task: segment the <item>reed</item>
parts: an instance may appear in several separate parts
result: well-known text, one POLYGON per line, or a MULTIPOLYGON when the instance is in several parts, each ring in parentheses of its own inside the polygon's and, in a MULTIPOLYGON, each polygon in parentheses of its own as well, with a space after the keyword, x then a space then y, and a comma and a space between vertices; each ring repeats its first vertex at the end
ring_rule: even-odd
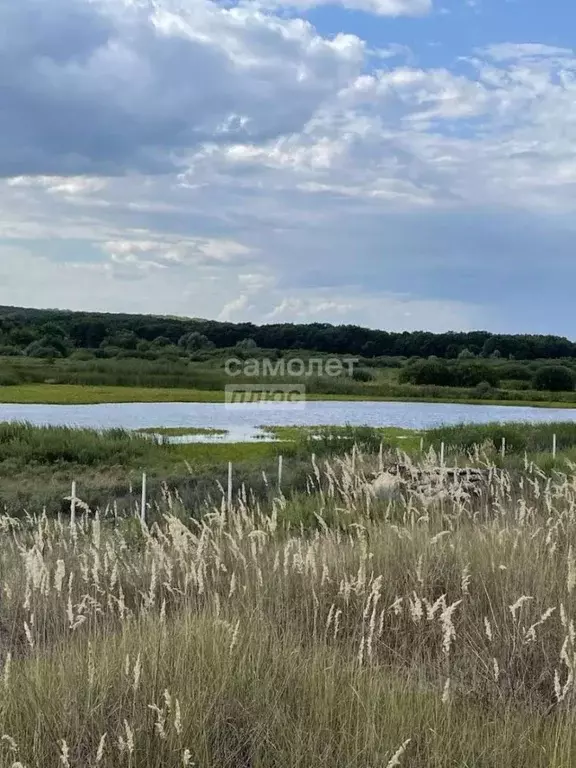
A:
MULTIPOLYGON (((476 462, 486 470, 480 494, 458 493, 445 474, 432 494, 408 480, 401 494, 392 500, 377 499, 372 486, 380 461, 385 472, 398 458, 396 453, 375 454, 356 449, 353 455, 311 459, 305 491, 288 496, 276 493, 263 502, 248 487, 236 486, 229 506, 225 488, 199 515, 166 488, 151 525, 113 510, 92 510, 79 499, 74 523, 64 514, 53 520, 43 514, 0 518, 0 659, 0 764, 11 766, 199 766, 203 768, 291 766, 409 766, 417 768, 460 766, 567 767, 576 761, 574 702, 576 551, 576 465, 550 478, 530 463, 520 474, 497 469, 479 449, 476 462), (317 523, 305 529, 299 522, 306 513, 317 523)), ((403 456, 408 479, 435 469, 433 454, 415 464, 403 456)))

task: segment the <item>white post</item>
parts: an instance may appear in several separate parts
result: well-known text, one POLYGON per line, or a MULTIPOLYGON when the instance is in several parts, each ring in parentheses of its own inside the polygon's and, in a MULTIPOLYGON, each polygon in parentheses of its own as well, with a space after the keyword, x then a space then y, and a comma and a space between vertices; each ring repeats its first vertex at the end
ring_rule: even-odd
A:
POLYGON ((278 490, 281 491, 282 482, 283 466, 283 456, 279 454, 278 461, 278 490))
POLYGON ((502 458, 505 458, 506 450, 506 438, 504 437, 502 437, 501 446, 501 452, 502 458))
POLYGON ((77 485, 75 479, 73 482, 72 480, 71 495, 70 522, 72 527, 75 523, 76 502, 77 496, 77 485))
POLYGON ((445 446, 444 442, 441 442, 440 455, 440 464, 443 468, 444 465, 445 451, 445 446))
POLYGON ((228 467, 228 476, 227 495, 227 499, 228 509, 231 510, 232 506, 232 466, 233 468, 232 462, 229 462, 228 467))
POLYGON ((557 438, 556 434, 553 434, 552 447, 552 452, 553 458, 556 458, 557 450, 557 438))
POLYGON ((424 439, 422 436, 420 439, 420 452, 422 453, 424 449, 424 439))
POLYGON ((355 474, 356 460, 356 445, 354 442, 352 449, 352 472, 353 476, 355 474))
POLYGON ((381 441, 379 449, 379 472, 382 473, 383 471, 383 442, 381 441))
POLYGON ((146 518, 146 509, 147 487, 147 476, 145 471, 142 476, 142 487, 141 502, 140 517, 142 522, 145 522, 146 518))

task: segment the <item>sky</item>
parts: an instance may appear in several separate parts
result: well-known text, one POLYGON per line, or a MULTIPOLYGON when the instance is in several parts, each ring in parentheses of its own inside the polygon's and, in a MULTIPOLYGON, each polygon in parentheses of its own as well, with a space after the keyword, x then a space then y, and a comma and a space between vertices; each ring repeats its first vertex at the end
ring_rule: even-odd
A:
POLYGON ((554 333, 576 339, 576 6, 568 0, 301 0, 17 0, 0 0, 0 304, 206 317, 225 321, 351 323, 389 330, 485 330, 507 333, 554 333))

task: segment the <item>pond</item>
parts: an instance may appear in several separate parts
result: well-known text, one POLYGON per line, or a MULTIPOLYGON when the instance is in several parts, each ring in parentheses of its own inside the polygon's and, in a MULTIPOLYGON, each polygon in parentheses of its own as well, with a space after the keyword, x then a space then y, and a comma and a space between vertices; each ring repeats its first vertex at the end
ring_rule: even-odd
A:
POLYGON ((249 404, 197 403, 126 403, 91 405, 66 405, 0 404, 0 421, 25 421, 36 425, 69 426, 102 429, 119 427, 131 430, 159 427, 205 427, 228 430, 225 436, 198 435, 184 440, 203 442, 233 442, 259 439, 263 436, 259 429, 261 425, 315 426, 319 425, 388 426, 416 429, 427 429, 442 425, 451 425, 463 423, 576 421, 576 409, 561 409, 508 406, 434 403, 365 401, 310 401, 305 403, 255 405, 249 404))

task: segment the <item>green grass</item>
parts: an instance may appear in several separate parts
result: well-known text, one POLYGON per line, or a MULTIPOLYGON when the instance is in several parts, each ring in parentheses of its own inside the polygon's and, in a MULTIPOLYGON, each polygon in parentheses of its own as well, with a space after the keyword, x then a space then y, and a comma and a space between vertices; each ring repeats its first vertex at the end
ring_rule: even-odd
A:
POLYGON ((430 430, 425 433, 426 443, 438 445, 443 442, 447 445, 464 451, 472 449, 476 445, 489 444, 495 451, 500 449, 504 437, 506 454, 514 453, 519 454, 552 453, 553 435, 556 435, 556 444, 558 452, 564 452, 576 448, 576 423, 560 422, 556 423, 510 423, 479 425, 466 424, 454 426, 445 426, 430 430))
MULTIPOLYGON (((207 496, 227 481, 228 462, 234 462, 234 483, 250 485, 263 495, 268 492, 262 472, 275 476, 281 443, 205 443, 173 444, 165 440, 119 429, 102 431, 61 427, 37 427, 26 424, 0 423, 0 509, 6 508, 11 514, 21 514, 23 510, 39 510, 46 507, 48 513, 69 511, 69 497, 72 481, 78 481, 80 495, 91 507, 115 504, 122 512, 138 503, 138 493, 143 472, 147 472, 150 498, 152 502, 162 497, 165 485, 178 491, 182 499, 192 506, 202 504, 207 496)), ((306 451, 291 444, 282 444, 281 452, 285 458, 285 477, 297 486, 305 482, 306 451)))
POLYGON ((104 386, 91 386, 56 384, 26 384, 9 387, 0 387, 0 402, 7 403, 28 403, 69 405, 80 404, 120 403, 141 402, 145 403, 156 402, 224 402, 224 393, 220 391, 196 390, 142 387, 104 386))
POLYGON ((113 429, 100 431, 67 427, 39 427, 24 423, 0 423, 0 464, 16 470, 36 465, 50 465, 54 468, 69 464, 86 467, 103 466, 122 466, 145 465, 167 449, 156 441, 122 429, 113 429))
POLYGON ((283 452, 278 444, 271 442, 256 442, 252 443, 217 443, 211 444, 197 443, 173 445, 174 454, 183 460, 193 462, 197 465, 210 466, 218 462, 256 462, 263 459, 277 456, 283 452))
POLYGON ((138 433, 170 437, 189 436, 202 435, 211 436, 224 435, 228 434, 228 430, 202 427, 152 427, 138 430, 138 433))
POLYGON ((355 444, 363 451, 377 453, 382 445, 385 451, 401 450, 419 460, 421 439, 426 453, 432 446, 437 453, 444 441, 446 462, 462 464, 475 445, 489 446, 486 455, 498 465, 517 470, 523 469, 525 452, 547 472, 565 469, 568 461, 576 461, 576 424, 514 424, 464 425, 419 432, 395 428, 343 427, 269 427, 263 428, 278 441, 258 441, 250 443, 176 443, 122 430, 96 430, 36 427, 24 424, 0 424, 0 507, 5 506, 13 513, 45 507, 49 513, 69 509, 68 497, 72 480, 81 481, 81 496, 91 507, 117 503, 122 511, 137 503, 142 471, 148 474, 151 500, 162 497, 164 484, 174 489, 191 505, 201 504, 203 498, 227 482, 228 462, 233 462, 235 483, 253 486, 265 497, 268 492, 268 478, 274 478, 278 470, 278 455, 284 456, 285 478, 295 493, 306 487, 306 476, 310 471, 310 456, 314 453, 320 461, 351 450, 355 444), (557 457, 552 457, 552 434, 557 434, 557 457), (500 455, 501 438, 506 437, 506 454, 503 460, 500 455))
MULTIPOLYGON (((316 426, 261 426, 260 428, 264 434, 269 435, 279 440, 293 442, 312 441, 316 439, 327 440, 325 439, 343 440, 356 437, 361 440, 366 428, 352 428, 348 426, 314 425, 316 426)), ((393 427, 377 427, 368 429, 372 432, 371 442, 378 438, 387 446, 397 447, 406 450, 413 450, 419 447, 422 432, 415 430, 393 427)))
MULTIPOLYGON (((0 403, 15 404, 48 404, 71 405, 78 404, 176 402, 208 402, 221 403, 225 402, 225 394, 223 390, 174 389, 166 388, 119 386, 93 386, 58 384, 24 384, 0 387, 0 403)), ((552 396, 545 400, 528 399, 524 393, 518 393, 519 399, 495 399, 483 400, 469 396, 461 397, 461 393, 451 392, 449 388, 442 388, 442 395, 434 396, 416 393, 394 396, 390 396, 368 393, 363 395, 351 394, 340 394, 315 392, 307 394, 308 400, 345 401, 415 402, 454 403, 477 405, 502 405, 527 406, 545 408, 569 408, 576 407, 576 401, 568 401, 554 400, 552 396)))

